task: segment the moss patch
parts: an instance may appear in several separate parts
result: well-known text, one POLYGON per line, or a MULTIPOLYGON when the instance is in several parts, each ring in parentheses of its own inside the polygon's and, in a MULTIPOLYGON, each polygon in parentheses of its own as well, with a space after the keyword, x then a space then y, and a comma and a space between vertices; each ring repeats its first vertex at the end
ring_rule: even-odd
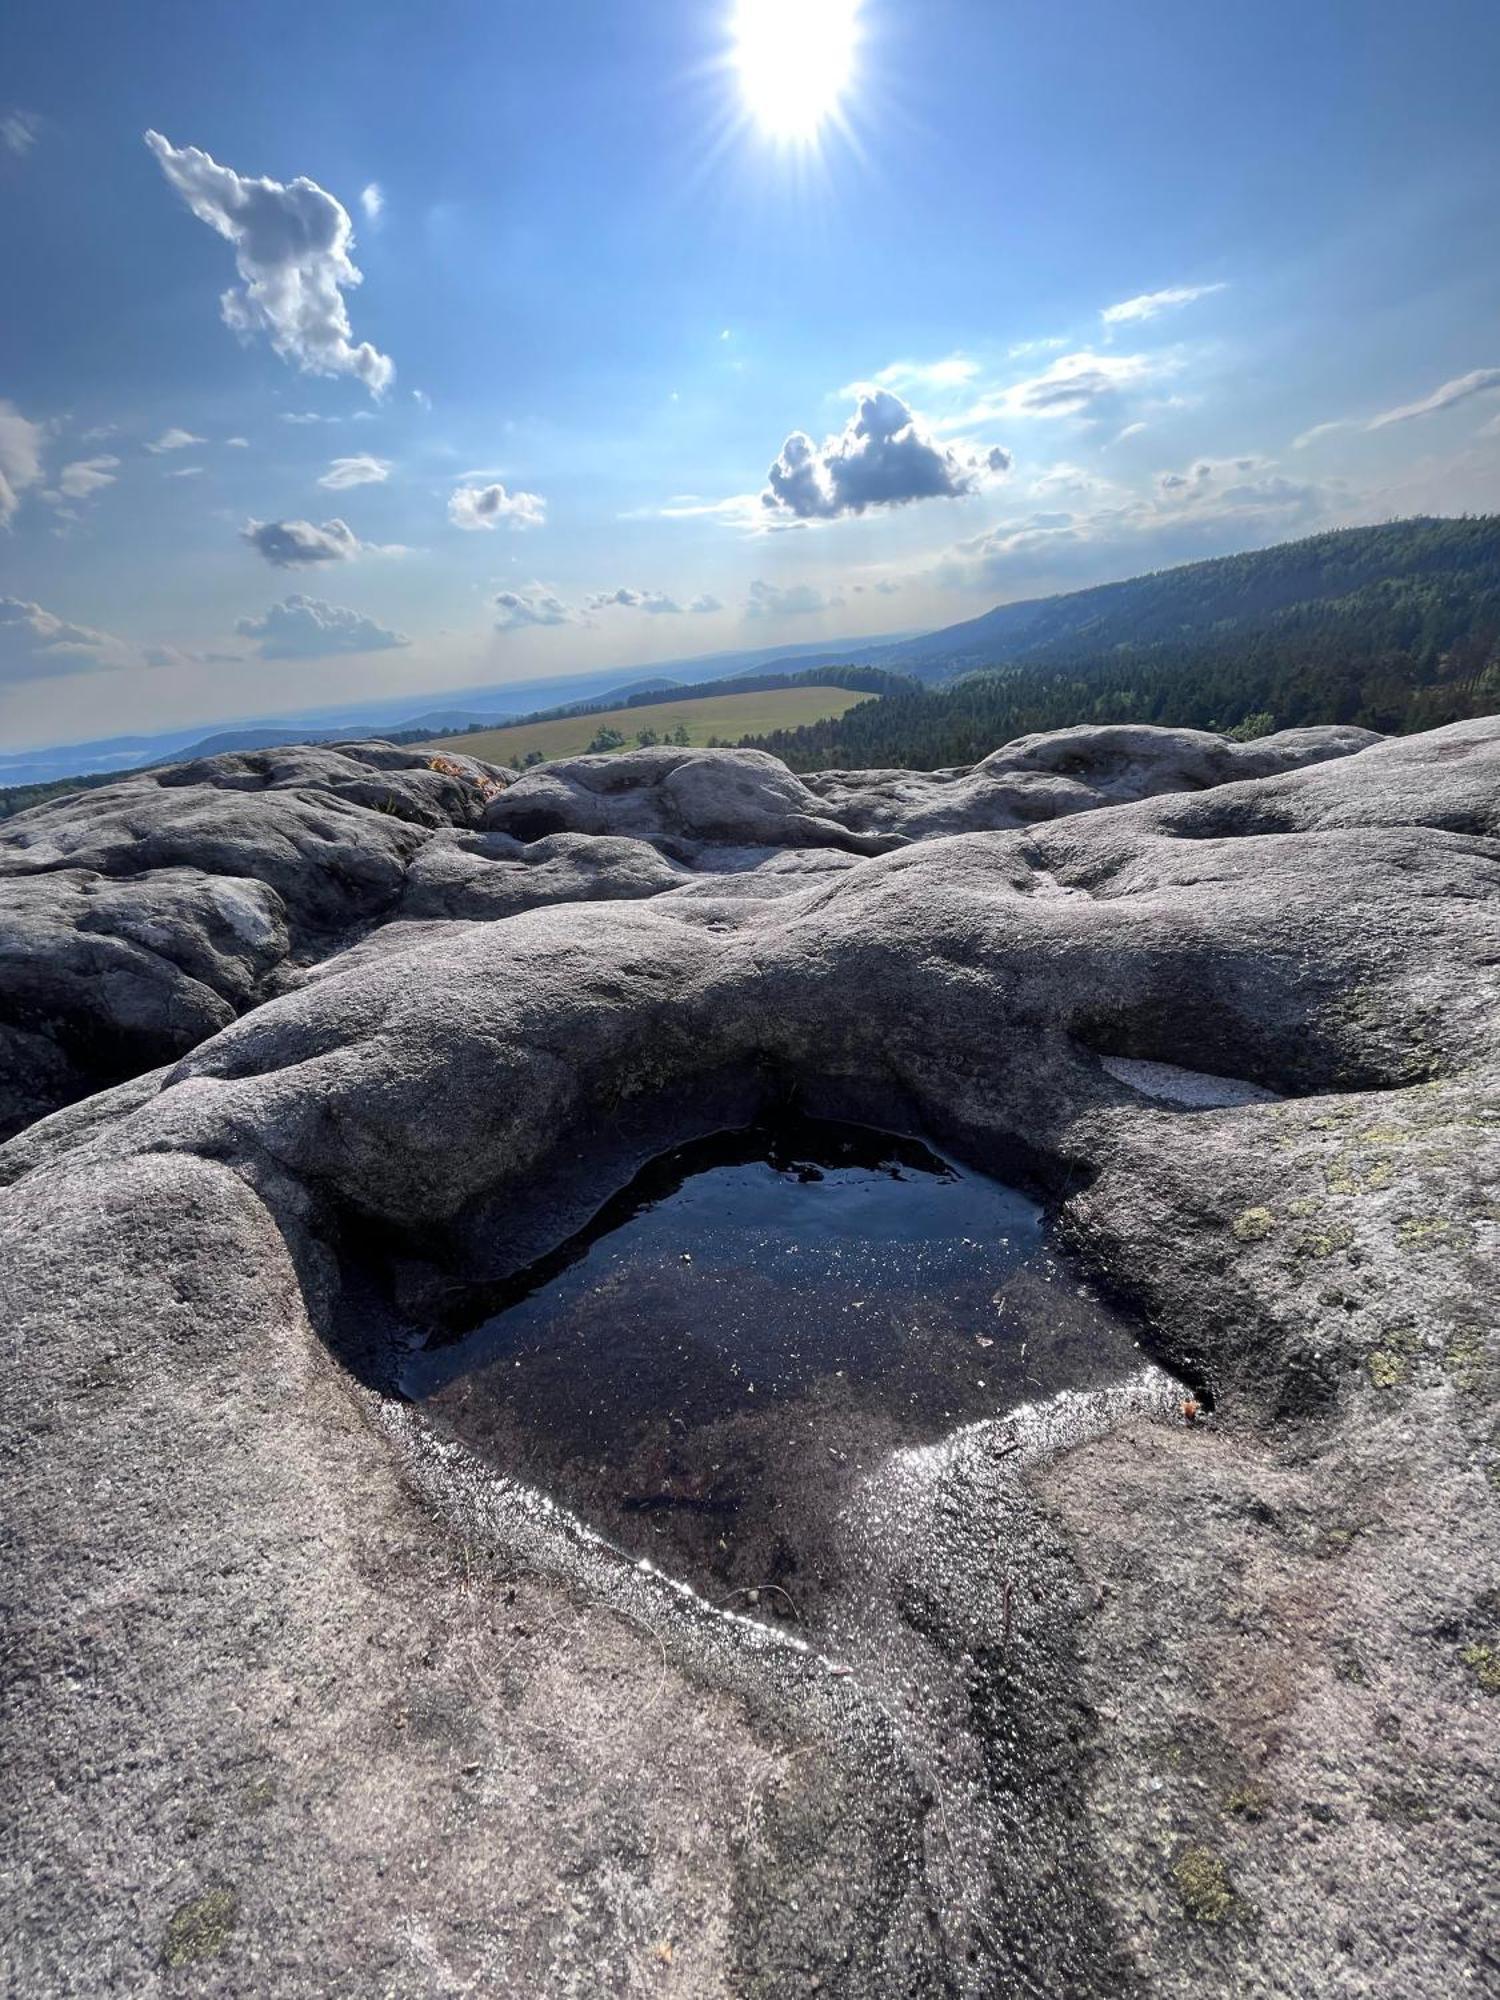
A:
POLYGON ((1466 1647, 1461 1656, 1463 1663, 1471 1669, 1481 1689, 1488 1695, 1500 1694, 1500 1651, 1486 1643, 1476 1642, 1466 1647))
POLYGON ((1229 1795, 1225 1802, 1225 1811, 1250 1822, 1259 1822, 1268 1815, 1271 1804, 1270 1795, 1263 1789, 1254 1785, 1245 1785, 1229 1795))
POLYGON ((1271 1210, 1265 1207, 1250 1207, 1241 1212, 1232 1223, 1232 1233, 1237 1241, 1247 1243, 1263 1241, 1273 1233, 1276 1225, 1275 1218, 1271 1210))
POLYGON ((1173 1873, 1179 1895, 1188 1914, 1200 1922, 1221 1923, 1233 1912, 1237 1900, 1224 1861, 1212 1850, 1201 1845, 1183 1849, 1174 1864, 1173 1873))
POLYGON ((1406 1250, 1423 1250, 1447 1247, 1447 1241, 1452 1235, 1452 1226, 1446 1218, 1438 1216, 1408 1216, 1398 1223, 1395 1233, 1397 1245, 1406 1250))
POLYGON ((1368 1356, 1367 1365, 1372 1384, 1379 1389, 1391 1389, 1405 1384, 1410 1379, 1410 1368, 1405 1356, 1385 1350, 1376 1350, 1368 1356))
POLYGON ((179 1968, 221 1956, 238 1921, 238 1898, 230 1888, 217 1887, 181 1905, 173 1915, 168 1925, 162 1953, 163 1961, 169 1968, 179 1968))

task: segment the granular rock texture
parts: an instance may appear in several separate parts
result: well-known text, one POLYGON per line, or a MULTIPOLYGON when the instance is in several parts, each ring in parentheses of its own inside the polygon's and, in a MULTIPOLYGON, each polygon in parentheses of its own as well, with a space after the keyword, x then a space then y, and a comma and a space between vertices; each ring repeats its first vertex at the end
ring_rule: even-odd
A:
POLYGON ((893 1995, 1446 1996, 1496 1985, 1500 1866, 1500 1331, 1495 1312, 1500 1106, 1500 723, 1472 722, 1400 742, 1311 730, 1239 747, 1187 731, 1076 730, 1008 746, 967 774, 792 774, 758 753, 650 751, 507 774, 373 745, 207 760, 27 814, 0 834, 12 1123, 108 1083, 0 1150, 8 1338, 5 1984, 24 1993, 893 1995), (720 1610, 610 1547, 388 1393, 406 1306, 444 1284, 505 1276, 559 1244, 650 1156, 793 1096, 805 1111, 916 1132, 1046 1195, 1078 1256, 1142 1320, 1142 1370, 1119 1389, 1054 1398, 862 1470, 842 1515, 844 1585, 818 1627, 720 1610), (393 1296, 369 1285, 371 1242, 406 1273, 393 1296))

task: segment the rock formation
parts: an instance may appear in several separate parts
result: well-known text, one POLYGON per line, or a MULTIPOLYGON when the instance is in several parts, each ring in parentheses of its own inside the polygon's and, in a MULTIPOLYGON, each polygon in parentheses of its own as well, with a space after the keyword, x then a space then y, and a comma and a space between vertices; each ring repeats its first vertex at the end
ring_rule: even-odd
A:
POLYGON ((1453 1995, 1495 1982, 1500 1571, 1496 1171, 1500 1158, 1500 722, 1398 740, 1311 729, 1239 747, 1193 732, 1083 728, 1007 746, 968 772, 792 774, 762 754, 665 750, 565 761, 521 776, 373 744, 216 758, 51 803, 0 831, 0 953, 12 1142, 0 1151, 9 1341, 6 1985, 22 1993, 892 1995, 1453 1995), (1123 1388, 1034 1405, 868 1469, 847 1496, 844 1584, 817 1630, 723 1611, 617 1552, 388 1392, 402 1301, 368 1289, 367 1245, 390 1247, 412 1293, 519 1269, 565 1239, 646 1159, 792 1091, 809 1111, 915 1132, 1046 1195, 1077 1254, 1142 1319, 1142 1372, 1123 1388))

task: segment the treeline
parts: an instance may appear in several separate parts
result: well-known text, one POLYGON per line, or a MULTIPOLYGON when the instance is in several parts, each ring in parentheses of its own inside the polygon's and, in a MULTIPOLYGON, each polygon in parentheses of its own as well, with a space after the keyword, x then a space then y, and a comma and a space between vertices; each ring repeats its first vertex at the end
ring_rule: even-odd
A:
POLYGON ((1257 735, 1312 724, 1348 723, 1398 735, 1500 710, 1500 589, 1448 600, 1441 592, 1381 585, 1340 606, 1301 607, 1253 629, 1081 655, 1069 661, 974 674, 946 687, 898 694, 851 709, 845 716, 749 739, 801 771, 838 767, 902 766, 929 769, 973 763, 1007 740, 1082 723, 1139 722, 1257 735))
POLYGON ((126 769, 9 787, 0 789, 0 821, 64 795, 115 782, 132 775, 131 769, 126 769))

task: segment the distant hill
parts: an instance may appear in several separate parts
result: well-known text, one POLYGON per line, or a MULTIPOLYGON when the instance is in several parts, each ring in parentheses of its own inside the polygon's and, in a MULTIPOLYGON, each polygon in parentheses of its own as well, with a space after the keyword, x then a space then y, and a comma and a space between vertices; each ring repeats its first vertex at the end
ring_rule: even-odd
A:
POLYGON ((897 692, 839 718, 762 736, 756 742, 802 771, 839 766, 899 765, 929 768, 969 763, 1016 736, 1087 722, 1133 721, 1224 730, 1243 736, 1317 723, 1351 723, 1395 734, 1500 710, 1500 517, 1441 520, 1422 519, 1336 533, 994 612, 885 657, 891 666, 948 683, 897 692))
POLYGON ((1461 591, 1492 581, 1500 544, 1500 519, 1484 517, 1458 520, 1415 519, 1328 533, 1262 550, 1197 562, 1067 594, 1006 604, 978 617, 907 641, 861 650, 856 657, 928 681, 945 681, 975 669, 1107 653, 1113 649, 1179 642, 1211 631, 1223 635, 1300 607, 1324 605, 1373 588, 1386 591, 1427 578, 1447 577, 1445 588, 1461 591))

